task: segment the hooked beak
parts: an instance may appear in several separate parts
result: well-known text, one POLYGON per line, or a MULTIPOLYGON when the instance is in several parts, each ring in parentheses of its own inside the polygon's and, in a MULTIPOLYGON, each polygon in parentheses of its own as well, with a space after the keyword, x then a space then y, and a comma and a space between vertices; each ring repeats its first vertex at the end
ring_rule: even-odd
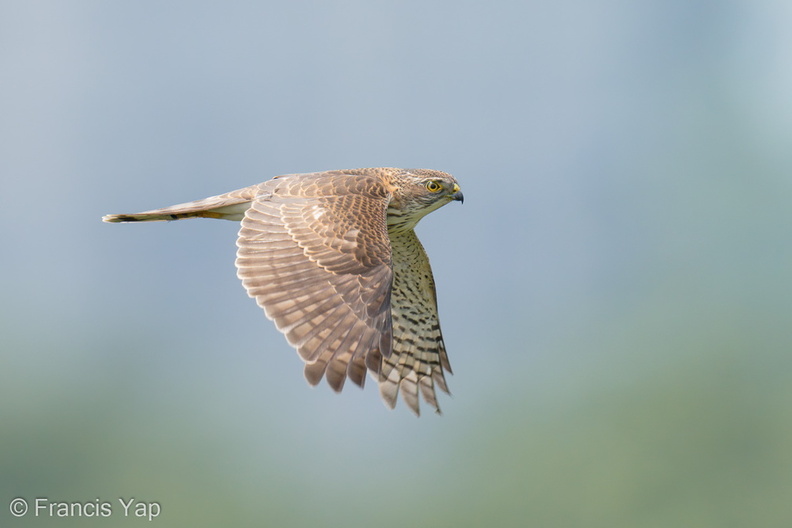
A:
POLYGON ((462 203, 464 202, 464 198, 463 193, 462 193, 458 184, 454 184, 453 189, 452 188, 453 193, 451 196, 453 200, 458 201, 462 203))

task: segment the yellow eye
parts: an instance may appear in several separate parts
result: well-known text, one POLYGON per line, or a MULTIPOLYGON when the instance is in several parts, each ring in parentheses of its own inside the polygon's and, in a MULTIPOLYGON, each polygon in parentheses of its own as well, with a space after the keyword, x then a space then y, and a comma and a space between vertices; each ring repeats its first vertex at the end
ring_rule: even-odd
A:
POLYGON ((430 180, 425 183, 425 186, 427 190, 433 193, 436 193, 442 190, 442 186, 439 182, 434 180, 430 180))

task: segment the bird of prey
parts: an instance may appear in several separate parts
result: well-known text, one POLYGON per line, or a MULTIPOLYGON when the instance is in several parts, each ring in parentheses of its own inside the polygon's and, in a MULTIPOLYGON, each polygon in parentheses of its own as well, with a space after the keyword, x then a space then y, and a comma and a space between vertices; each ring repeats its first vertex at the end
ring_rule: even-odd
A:
POLYGON ((347 377, 362 388, 367 370, 378 381, 382 399, 392 409, 400 391, 407 406, 419 416, 419 391, 426 403, 440 413, 435 388, 448 392, 444 374, 451 371, 439 323, 434 279, 427 256, 413 229, 423 216, 454 200, 464 201, 457 180, 448 173, 425 169, 365 168, 278 176, 266 182, 205 199, 135 214, 118 214, 102 217, 105 222, 157 221, 199 217, 241 221, 236 262, 238 274, 248 294, 257 301, 305 362, 304 375, 313 387, 324 377, 331 388, 340 393, 347 377))

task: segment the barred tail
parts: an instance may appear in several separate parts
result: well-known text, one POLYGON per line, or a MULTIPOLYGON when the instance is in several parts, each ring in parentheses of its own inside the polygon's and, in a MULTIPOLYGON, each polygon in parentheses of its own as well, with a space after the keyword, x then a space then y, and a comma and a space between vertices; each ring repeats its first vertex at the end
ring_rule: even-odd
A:
POLYGON ((113 214, 104 216, 102 220, 109 223, 177 220, 187 218, 212 218, 239 221, 244 217, 245 212, 250 206, 251 201, 255 198, 257 186, 255 186, 200 200, 176 205, 160 209, 131 214, 113 214))

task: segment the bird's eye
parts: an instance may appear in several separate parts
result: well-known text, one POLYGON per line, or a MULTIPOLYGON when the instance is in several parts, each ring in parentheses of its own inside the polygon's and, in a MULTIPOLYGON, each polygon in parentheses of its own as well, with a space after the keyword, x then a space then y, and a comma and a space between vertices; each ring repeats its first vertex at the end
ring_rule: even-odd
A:
POLYGON ((425 186, 427 190, 433 193, 436 193, 442 190, 442 186, 439 182, 434 180, 431 180, 426 182, 425 186))

